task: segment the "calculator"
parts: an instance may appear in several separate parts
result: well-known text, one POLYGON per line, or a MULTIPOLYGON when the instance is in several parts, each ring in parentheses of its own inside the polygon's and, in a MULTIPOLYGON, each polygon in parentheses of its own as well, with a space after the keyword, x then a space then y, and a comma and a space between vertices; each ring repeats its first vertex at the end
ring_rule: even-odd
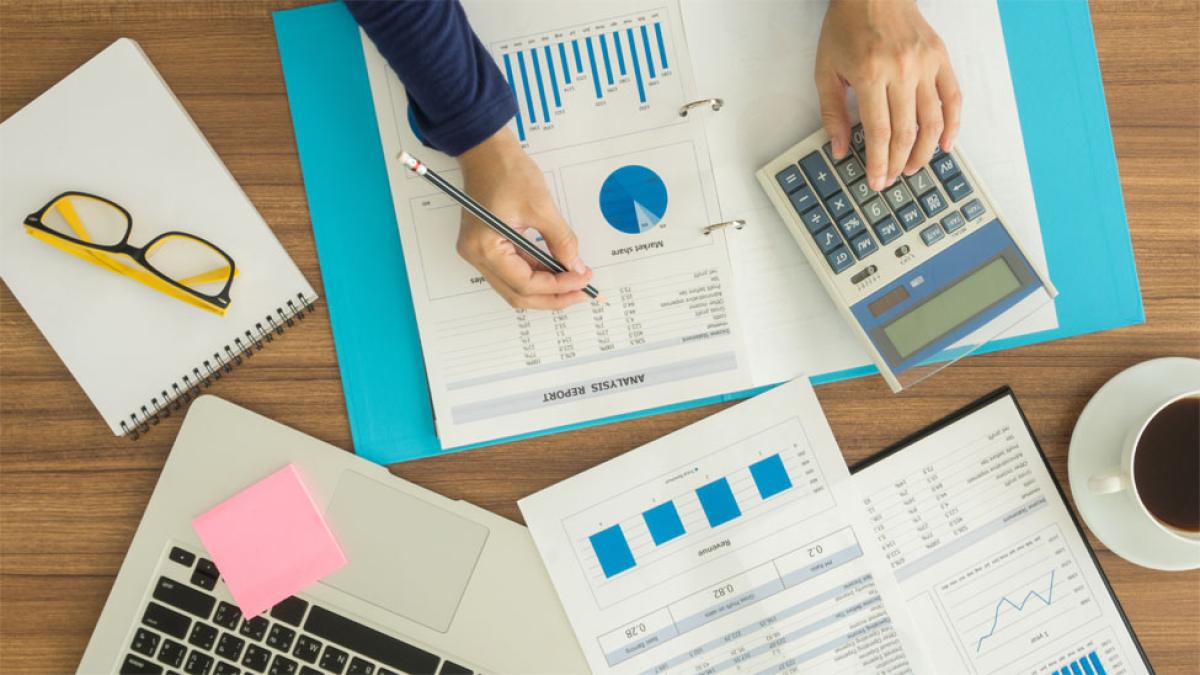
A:
POLYGON ((866 177, 865 135, 860 124, 852 129, 850 152, 840 161, 834 160, 826 132, 818 131, 760 169, 756 176, 835 304, 857 333, 893 392, 898 392, 972 352, 1053 299, 1057 293, 1048 279, 1034 266, 958 148, 948 153, 939 148, 929 163, 911 176, 903 176, 879 193, 869 187, 866 177))

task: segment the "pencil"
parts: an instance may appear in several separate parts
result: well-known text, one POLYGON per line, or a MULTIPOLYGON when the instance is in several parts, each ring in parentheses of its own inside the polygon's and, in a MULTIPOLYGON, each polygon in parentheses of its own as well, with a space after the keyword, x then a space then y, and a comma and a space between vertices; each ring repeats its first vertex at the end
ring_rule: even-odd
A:
MULTIPOLYGON (((558 273, 567 272, 567 267, 535 245, 472 198, 448 182, 407 152, 402 151, 396 156, 407 168, 431 183, 457 202, 465 209, 490 227, 496 232, 510 241, 529 256, 548 269, 558 273)), ((597 289, 589 284, 581 290, 591 298, 600 302, 604 300, 597 289)))

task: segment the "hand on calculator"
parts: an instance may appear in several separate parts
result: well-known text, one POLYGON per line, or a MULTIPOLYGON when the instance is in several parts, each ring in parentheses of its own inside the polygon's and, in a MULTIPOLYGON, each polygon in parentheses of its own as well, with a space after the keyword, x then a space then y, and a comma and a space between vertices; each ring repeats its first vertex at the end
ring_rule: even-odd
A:
POLYGON ((961 94, 943 42, 921 15, 914 0, 832 0, 827 11, 818 47, 815 74, 824 127, 831 140, 834 158, 842 159, 850 146, 851 126, 846 103, 847 87, 856 90, 866 145, 866 168, 869 186, 877 192, 894 183, 902 172, 909 176, 928 163, 938 145, 949 152, 960 125, 961 94))

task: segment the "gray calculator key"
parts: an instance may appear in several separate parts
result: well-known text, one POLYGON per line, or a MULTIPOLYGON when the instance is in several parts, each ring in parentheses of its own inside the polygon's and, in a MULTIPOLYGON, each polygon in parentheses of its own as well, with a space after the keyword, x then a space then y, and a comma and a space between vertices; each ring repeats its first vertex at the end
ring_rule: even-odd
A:
POLYGON ((927 246, 932 245, 940 240, 946 235, 939 224, 935 223, 920 231, 920 236, 927 246))
POLYGON ((962 210, 963 215, 968 221, 972 221, 985 213, 985 209, 979 199, 974 199, 963 205, 962 210))
POLYGON ((825 256, 835 274, 844 271, 854 263, 854 259, 845 247, 839 247, 825 256))
POLYGON ((791 165, 776 174, 776 178, 781 187, 786 193, 790 193, 806 185, 798 166, 791 165))
POLYGON ((847 185, 851 184, 865 176, 865 171, 861 163, 855 156, 851 155, 837 166, 837 172, 842 179, 847 185))
POLYGON ((853 127, 851 134, 851 145, 854 150, 861 152, 865 149, 865 143, 866 141, 864 127, 860 124, 853 127))
POLYGON ((950 179, 946 184, 946 190, 948 195, 952 201, 958 201, 966 197, 972 193, 973 189, 965 176, 959 175, 950 179))
POLYGON ((947 204, 941 195, 937 190, 933 190, 919 197, 921 205, 927 216, 932 217, 946 208, 947 204))
POLYGON ((847 214, 853 212, 853 207, 849 198, 839 191, 827 199, 825 203, 834 220, 838 220, 847 214))
POLYGON ((849 186, 849 189, 857 204, 862 205, 873 197, 878 194, 869 187, 865 178, 849 186))
POLYGON ((959 168, 952 155, 947 154, 931 162, 933 169, 939 180, 944 183, 960 173, 959 168))
POLYGON ((889 214, 888 208, 884 205, 883 200, 877 198, 862 206, 863 213, 871 224, 875 224, 889 214))
POLYGON ((876 251, 878 247, 875 241, 869 233, 864 233, 851 242, 851 246, 857 258, 861 260, 865 258, 876 251))
POLYGON ((817 202, 810 189, 806 185, 790 194, 789 199, 798 215, 802 215, 806 211, 814 206, 817 202))
POLYGON ((834 249, 841 245, 842 241, 834 227, 830 226, 813 235, 822 253, 828 253, 834 249))
POLYGON ((906 231, 910 231, 925 220, 925 218, 920 209, 915 203, 910 203, 896 211, 896 216, 900 223, 906 231))
POLYGON ((824 209, 819 206, 815 206, 802 216, 806 227, 810 233, 816 233, 832 222, 824 209))
POLYGON ((900 208, 912 200, 912 195, 900 180, 883 191, 885 197, 894 210, 900 208))
POLYGON ((826 162, 818 152, 812 152, 800 160, 800 166, 816 193, 823 199, 828 197, 840 189, 834 174, 826 162))
POLYGON ((852 213, 838 221, 838 225, 844 237, 848 240, 855 238, 867 228, 864 222, 857 213, 852 213))
POLYGON ((913 194, 922 195, 935 187, 933 180, 928 169, 923 167, 911 176, 904 177, 913 194))
POLYGON ((831 143, 827 141, 822 147, 825 154, 831 161, 836 161, 833 156, 831 143))
POLYGON ((896 239, 902 235, 904 231, 893 217, 889 215, 879 222, 874 225, 874 229, 881 243, 885 245, 896 239))
POLYGON ((957 211, 953 211, 942 220, 942 225, 947 233, 952 233, 960 229, 965 226, 966 222, 962 215, 957 211))

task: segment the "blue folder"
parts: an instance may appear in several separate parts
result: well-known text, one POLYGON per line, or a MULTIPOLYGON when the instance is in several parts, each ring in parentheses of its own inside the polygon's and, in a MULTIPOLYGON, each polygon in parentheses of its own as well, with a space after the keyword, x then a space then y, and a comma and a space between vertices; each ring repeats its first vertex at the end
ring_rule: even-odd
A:
MULTIPOLYGON (((337 2, 274 13, 274 22, 356 453, 379 464, 404 461, 477 446, 442 449, 436 436, 425 370, 358 29, 345 7, 337 2)), ((1143 311, 1087 4, 1084 0, 1048 2, 1000 1, 1000 13, 1038 212, 1052 279, 1059 291, 1057 329, 991 343, 983 351, 1009 348, 1144 322, 1143 311)), ((759 388, 536 432, 533 436, 740 398, 760 392, 759 388)), ((874 365, 813 376, 815 385, 875 373, 874 365)))

